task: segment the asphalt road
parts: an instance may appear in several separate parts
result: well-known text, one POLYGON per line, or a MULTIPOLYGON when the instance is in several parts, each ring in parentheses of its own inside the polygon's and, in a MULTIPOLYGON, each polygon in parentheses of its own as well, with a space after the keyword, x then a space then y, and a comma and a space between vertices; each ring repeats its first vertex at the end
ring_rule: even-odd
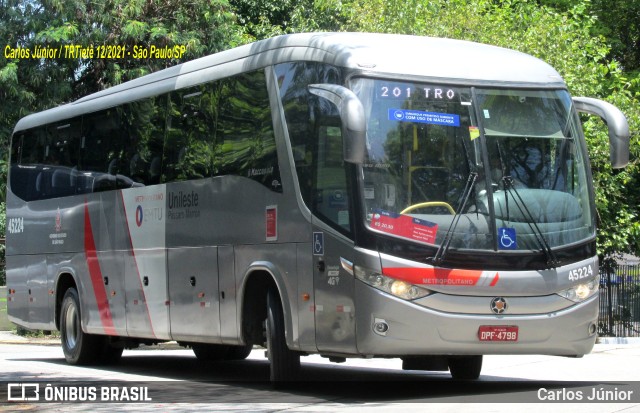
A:
POLYGON ((545 356, 485 356, 481 379, 473 382, 454 381, 447 372, 409 372, 401 370, 401 362, 396 359, 350 360, 342 364, 333 364, 317 356, 303 357, 303 380, 281 389, 272 388, 268 380, 268 366, 263 350, 255 349, 246 361, 203 363, 195 358, 190 350, 180 349, 173 345, 126 351, 120 363, 114 366, 94 367, 77 367, 66 364, 60 347, 53 342, 23 343, 0 332, 0 411, 46 411, 50 412, 101 411, 190 411, 199 410, 232 412, 239 411, 282 412, 371 411, 424 411, 465 412, 502 411, 516 413, 548 411, 569 412, 640 412, 640 345, 597 345, 593 353, 580 359, 545 356), (8 401, 8 385, 38 382, 41 401, 8 401), (97 401, 91 403, 43 402, 48 391, 48 400, 73 399, 73 390, 78 398, 89 398, 92 394, 97 401), (618 398, 614 401, 602 402, 587 400, 594 395, 618 398), (126 403, 102 402, 103 395, 113 399, 130 401, 126 403), (151 399, 143 403, 132 402, 136 397, 151 399))

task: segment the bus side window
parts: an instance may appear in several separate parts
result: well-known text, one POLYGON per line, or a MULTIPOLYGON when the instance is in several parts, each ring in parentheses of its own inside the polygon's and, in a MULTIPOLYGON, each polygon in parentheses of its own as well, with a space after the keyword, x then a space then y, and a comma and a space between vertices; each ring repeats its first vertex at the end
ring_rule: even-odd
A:
POLYGON ((121 127, 117 110, 109 109, 96 113, 85 115, 83 122, 83 134, 81 144, 81 149, 79 183, 79 191, 84 193, 89 192, 97 192, 116 189, 115 175, 120 172, 121 168, 119 161, 120 154, 122 150, 121 127))
POLYGON ((343 159, 341 125, 337 110, 333 104, 308 92, 308 84, 321 83, 341 84, 342 80, 341 72, 333 66, 312 62, 278 64, 275 68, 290 139, 302 198, 312 211, 321 219, 338 230, 347 234, 351 232, 351 221, 349 215, 349 204, 346 169, 343 159))
POLYGON ((161 176, 161 167, 165 135, 168 94, 160 96, 144 99, 125 105, 122 111, 122 125, 124 143, 121 155, 123 169, 120 173, 133 181, 132 186, 160 184, 161 176))
POLYGON ((332 120, 338 121, 336 125, 331 125, 322 124, 318 127, 316 136, 318 141, 314 184, 315 195, 312 203, 314 212, 346 231, 350 231, 349 208, 349 201, 345 166, 343 158, 343 144, 340 123, 336 116, 320 120, 326 122, 332 120))
POLYGON ((28 201, 33 199, 35 191, 35 183, 38 172, 35 166, 26 164, 27 160, 25 155, 25 162, 22 161, 23 145, 31 139, 31 134, 28 130, 27 132, 18 132, 12 136, 11 155, 11 168, 9 174, 9 182, 12 192, 21 199, 28 201))
POLYGON ((217 96, 214 92, 212 84, 207 84, 171 93, 165 145, 163 160, 163 182, 167 182, 199 179, 211 176, 212 152, 213 141, 215 136, 215 124, 217 116, 217 96))
POLYGON ((10 184, 14 194, 27 201, 54 198, 76 194, 78 152, 81 118, 74 118, 56 124, 35 128, 20 134, 21 140, 15 138, 12 156, 13 167, 11 171, 12 175, 10 184))
MULTIPOLYGON (((22 144, 20 152, 20 160, 18 168, 21 174, 11 177, 11 184, 13 192, 21 198, 27 201, 31 201, 45 198, 47 194, 44 187, 44 160, 46 152, 47 142, 47 133, 45 127, 38 127, 24 132, 22 139, 22 144)), ((16 170, 12 168, 12 173, 16 170)))
POLYGON ((216 130, 216 144, 214 164, 216 175, 232 174, 246 177, 258 182, 274 191, 282 191, 275 139, 272 123, 271 111, 264 72, 258 71, 240 75, 222 80, 220 86, 220 92, 219 115, 216 130))

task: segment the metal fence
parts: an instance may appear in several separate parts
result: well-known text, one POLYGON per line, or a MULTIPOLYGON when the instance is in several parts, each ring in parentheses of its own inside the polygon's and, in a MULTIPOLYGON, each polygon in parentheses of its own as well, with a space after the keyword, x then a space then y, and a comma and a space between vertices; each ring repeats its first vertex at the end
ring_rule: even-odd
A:
POLYGON ((604 337, 640 337, 640 265, 620 265, 614 270, 601 273, 600 290, 600 308, 598 324, 598 335, 604 337))

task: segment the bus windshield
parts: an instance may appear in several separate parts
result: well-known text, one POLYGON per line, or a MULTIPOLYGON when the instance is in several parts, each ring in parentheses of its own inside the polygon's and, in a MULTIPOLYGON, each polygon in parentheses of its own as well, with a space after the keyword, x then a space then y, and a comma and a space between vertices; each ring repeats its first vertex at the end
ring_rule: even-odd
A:
POLYGON ((546 250, 591 239, 596 231, 590 202, 584 144, 569 94, 564 90, 522 90, 494 89, 358 78, 352 81, 352 87, 363 103, 367 120, 367 156, 362 168, 363 183, 361 189, 367 226, 373 231, 439 247, 445 241, 448 248, 464 250, 546 250))

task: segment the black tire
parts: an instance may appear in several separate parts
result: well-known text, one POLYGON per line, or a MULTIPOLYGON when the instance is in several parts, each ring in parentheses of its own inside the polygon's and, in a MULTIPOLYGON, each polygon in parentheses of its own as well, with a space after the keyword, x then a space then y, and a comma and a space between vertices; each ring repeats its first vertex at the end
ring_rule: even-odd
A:
POLYGON ((283 310, 279 296, 275 289, 269 289, 267 296, 267 308, 266 331, 267 352, 270 363, 270 379, 273 384, 287 382, 291 382, 297 379, 300 368, 300 357, 298 353, 289 349, 286 342, 283 310))
POLYGON ((475 380, 479 378, 482 367, 483 355, 475 355, 473 356, 465 356, 449 357, 448 363, 450 372, 453 378, 459 380, 475 380))
POLYGON ((81 310, 77 290, 74 288, 69 288, 65 293, 61 306, 60 317, 60 325, 62 349, 66 360, 69 364, 76 365, 85 365, 95 363, 100 357, 104 348, 104 337, 90 334, 84 333, 81 326, 81 310))
POLYGON ((229 360, 243 360, 247 358, 253 349, 253 344, 238 346, 229 346, 229 350, 226 359, 229 360))
POLYGON ((215 361, 226 360, 228 356, 230 346, 217 344, 193 343, 191 345, 192 349, 198 360, 205 361, 215 361))

